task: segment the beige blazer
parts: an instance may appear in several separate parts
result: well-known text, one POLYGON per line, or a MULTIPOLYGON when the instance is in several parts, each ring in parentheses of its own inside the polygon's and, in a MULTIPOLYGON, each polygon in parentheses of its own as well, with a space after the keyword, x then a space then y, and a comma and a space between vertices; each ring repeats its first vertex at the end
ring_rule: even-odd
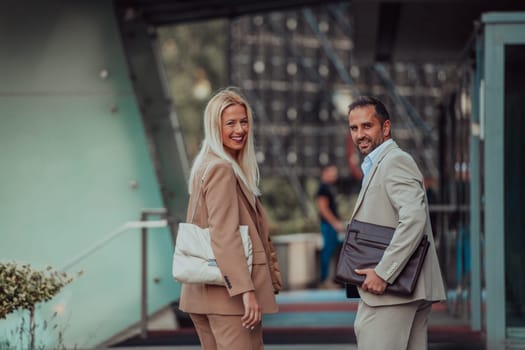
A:
POLYGON ((242 301, 242 292, 255 291, 257 299, 263 313, 274 313, 279 311, 274 297, 281 287, 281 279, 275 251, 268 233, 267 218, 258 198, 235 176, 232 165, 210 152, 195 176, 200 180, 208 164, 210 164, 201 190, 194 190, 190 197, 187 214, 187 221, 190 222, 193 209, 198 197, 200 198, 193 222, 202 228, 209 227, 212 241, 212 248, 220 270, 224 277, 226 286, 221 286, 198 284, 183 284, 180 301, 180 309, 188 313, 230 315, 244 315, 244 307, 242 301), (253 247, 253 262, 251 276, 247 265, 238 228, 239 225, 247 225, 253 247))
POLYGON ((412 157, 400 149, 395 142, 386 147, 378 156, 364 183, 357 199, 352 218, 357 220, 396 228, 394 235, 381 260, 375 269, 377 274, 389 283, 393 283, 403 269, 411 255, 415 250, 423 234, 427 234, 430 242, 430 246, 418 281, 413 295, 409 297, 404 297, 387 294, 375 295, 358 288, 362 301, 371 306, 391 305, 406 303, 417 300, 437 301, 446 299, 442 276, 435 248, 433 235, 430 222, 426 192, 423 185, 423 177, 412 157))

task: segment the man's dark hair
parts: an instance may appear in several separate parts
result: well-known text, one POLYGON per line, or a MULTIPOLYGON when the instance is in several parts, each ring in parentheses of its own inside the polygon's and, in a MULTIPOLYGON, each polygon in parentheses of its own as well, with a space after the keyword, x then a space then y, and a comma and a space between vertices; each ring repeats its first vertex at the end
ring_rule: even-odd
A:
POLYGON ((384 104, 378 99, 374 97, 370 96, 359 96, 356 100, 349 105, 349 109, 348 114, 354 109, 367 106, 374 106, 375 110, 375 114, 381 123, 382 125, 386 120, 390 120, 390 116, 384 104))

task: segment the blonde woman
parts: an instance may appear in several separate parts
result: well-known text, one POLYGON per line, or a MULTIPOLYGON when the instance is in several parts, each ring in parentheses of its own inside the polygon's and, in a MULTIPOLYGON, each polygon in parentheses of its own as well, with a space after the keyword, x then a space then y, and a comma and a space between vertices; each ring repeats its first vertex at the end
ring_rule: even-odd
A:
POLYGON ((281 277, 274 249, 269 236, 266 216, 258 198, 260 191, 258 187, 259 173, 254 151, 253 132, 253 116, 249 105, 239 92, 232 88, 227 88, 214 95, 207 104, 204 114, 204 125, 205 137, 191 170, 189 182, 190 195, 187 218, 191 220, 192 210, 198 202, 193 223, 201 227, 209 227, 212 240, 212 248, 225 282, 225 286, 198 284, 183 284, 180 303, 180 309, 190 314, 198 334, 203 350, 253 350, 264 349, 261 320, 264 313, 274 313, 279 311, 274 297, 281 287, 281 277), (253 248, 252 273, 248 268, 239 231, 239 225, 247 225, 253 248))

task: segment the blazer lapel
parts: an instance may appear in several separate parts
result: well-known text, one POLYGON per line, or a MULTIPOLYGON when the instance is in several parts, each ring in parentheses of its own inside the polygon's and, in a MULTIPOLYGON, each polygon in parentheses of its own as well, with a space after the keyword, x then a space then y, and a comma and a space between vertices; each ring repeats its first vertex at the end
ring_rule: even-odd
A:
POLYGON ((256 218, 259 231, 260 230, 259 234, 261 237, 263 244, 266 245, 268 240, 268 232, 267 219, 261 203, 260 200, 256 200, 256 218))
POLYGON ((256 198, 254 194, 247 188, 241 180, 237 179, 237 182, 241 189, 243 193, 254 212, 256 212, 256 198))
POLYGON ((263 242, 268 238, 261 236, 265 236, 265 232, 267 232, 266 221, 259 218, 264 213, 261 206, 260 201, 257 200, 255 195, 245 186, 243 182, 238 179, 236 179, 244 195, 249 203, 251 208, 250 215, 258 230, 263 242))
POLYGON ((397 144, 394 142, 389 145, 379 154, 370 171, 361 189, 352 214, 351 218, 353 218, 355 214, 361 205, 372 178, 373 178, 378 167, 380 163, 389 151, 395 148, 398 148, 397 144))

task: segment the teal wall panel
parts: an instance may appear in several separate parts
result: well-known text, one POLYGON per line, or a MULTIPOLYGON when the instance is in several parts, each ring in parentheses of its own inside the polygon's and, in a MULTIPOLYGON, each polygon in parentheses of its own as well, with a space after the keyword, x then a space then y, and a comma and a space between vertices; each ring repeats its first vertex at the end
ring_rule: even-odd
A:
MULTIPOLYGON (((164 207, 139 111, 134 97, 111 3, 107 1, 5 1, 0 4, 0 41, 2 45, 0 56, 0 170, 0 259, 28 262, 40 267, 48 265, 59 267, 127 221, 139 220, 141 209, 164 207), (109 75, 100 75, 104 69, 109 75)), ((132 230, 119 237, 70 270, 84 270, 85 274, 44 307, 40 316, 45 319, 47 310, 63 310, 59 317, 67 328, 64 334, 68 345, 76 345, 83 348, 95 345, 138 321, 140 317, 140 231, 132 230)), ((150 313, 179 298, 179 287, 171 279, 171 257, 173 245, 169 229, 151 229, 148 240, 149 304, 150 313)), ((8 322, 0 325, 0 338, 4 336, 8 322)))

